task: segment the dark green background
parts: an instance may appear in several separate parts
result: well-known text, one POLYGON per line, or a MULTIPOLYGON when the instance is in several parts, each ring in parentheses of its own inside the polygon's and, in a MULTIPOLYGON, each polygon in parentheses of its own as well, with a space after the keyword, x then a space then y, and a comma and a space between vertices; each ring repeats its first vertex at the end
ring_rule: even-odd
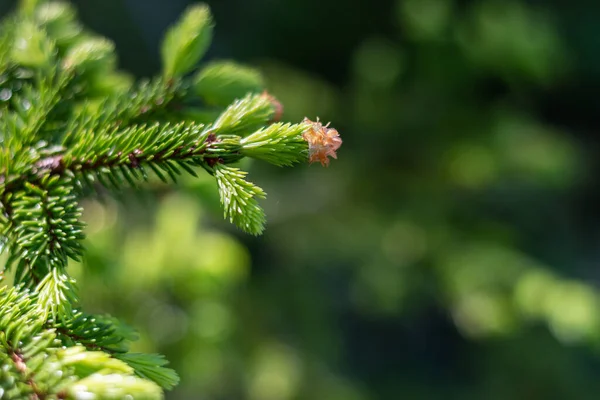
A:
MULTIPOLYGON (((345 139, 337 160, 327 169, 314 165, 287 170, 252 164, 250 178, 269 192, 265 207, 270 221, 264 236, 252 239, 221 220, 212 179, 186 180, 180 189, 152 186, 144 199, 126 193, 117 202, 84 201, 88 225, 88 256, 83 266, 73 265, 87 310, 112 313, 141 330, 139 350, 165 352, 183 381, 168 399, 338 400, 389 399, 596 399, 600 390, 600 225, 598 173, 600 96, 600 3, 594 1, 322 0, 210 1, 216 23, 215 39, 206 59, 230 58, 262 68, 272 91, 286 106, 285 120, 298 121, 305 116, 331 121, 345 139)), ((81 19, 91 28, 115 41, 123 68, 141 77, 159 73, 159 38, 187 6, 185 0, 75 0, 81 19)))

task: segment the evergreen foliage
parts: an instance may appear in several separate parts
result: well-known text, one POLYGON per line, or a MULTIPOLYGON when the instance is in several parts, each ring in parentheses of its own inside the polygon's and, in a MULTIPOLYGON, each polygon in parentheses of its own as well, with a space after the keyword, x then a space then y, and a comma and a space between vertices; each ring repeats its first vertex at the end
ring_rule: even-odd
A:
POLYGON ((158 399, 179 380, 161 355, 129 353, 129 344, 137 338, 135 332, 112 317, 87 314, 79 310, 75 280, 68 275, 68 259, 79 260, 83 254, 84 227, 78 200, 100 184, 112 191, 157 177, 166 182, 175 181, 182 172, 196 176, 202 169, 215 177, 226 218, 251 235, 263 232, 266 217, 257 200, 266 196, 263 190, 246 179, 246 172, 233 165, 246 156, 281 166, 308 161, 310 144, 302 137, 305 131, 320 127, 307 120, 297 124, 273 123, 280 118, 281 105, 265 91, 259 72, 232 62, 214 62, 193 72, 211 42, 213 24, 209 9, 203 5, 194 6, 167 32, 162 46, 163 70, 160 77, 137 83, 118 70, 113 43, 82 28, 68 3, 25 0, 14 14, 3 23, 0 35, 0 220, 2 246, 8 258, 0 276, 11 275, 15 284, 0 286, 0 399, 158 399))

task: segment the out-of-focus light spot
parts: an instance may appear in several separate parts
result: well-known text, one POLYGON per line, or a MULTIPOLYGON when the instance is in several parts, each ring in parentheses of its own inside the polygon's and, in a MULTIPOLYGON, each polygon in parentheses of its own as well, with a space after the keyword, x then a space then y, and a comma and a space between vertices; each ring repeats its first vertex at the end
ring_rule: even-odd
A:
POLYGON ((382 87, 389 87, 393 85, 401 73, 403 65, 401 54, 397 46, 387 40, 380 38, 371 38, 364 42, 357 50, 354 56, 354 69, 358 78, 373 86, 382 87))
POLYGON ((182 238, 183 240, 192 238, 196 235, 202 211, 197 202, 188 197, 180 195, 172 195, 163 200, 156 217, 156 229, 159 235, 169 238, 182 238))
POLYGON ((315 384, 311 384, 311 388, 316 394, 314 398, 332 400, 366 400, 367 398, 357 386, 358 382, 354 381, 351 382, 340 377, 332 374, 327 371, 320 372, 320 379, 322 381, 315 384))
POLYGON ((515 174, 520 179, 544 184, 557 185, 564 185, 572 182, 577 175, 578 169, 578 159, 576 151, 571 142, 558 133, 525 118, 509 114, 502 114, 498 119, 495 129, 495 140, 498 151, 504 165, 504 169, 515 174))
POLYGON ((302 374, 302 367, 300 359, 292 349, 278 344, 268 344, 260 349, 251 373, 249 389, 249 397, 253 400, 285 400, 294 398, 300 385, 302 374))
POLYGON ((499 291, 512 288, 522 271, 537 265, 527 257, 513 250, 494 243, 474 243, 469 246, 460 246, 451 252, 443 256, 441 260, 441 272, 446 276, 448 288, 451 295, 458 296, 484 291, 499 291))
POLYGON ((541 11, 532 9, 521 2, 513 1, 483 1, 476 4, 470 21, 459 29, 458 35, 460 44, 467 56, 482 67, 499 73, 508 78, 527 79, 543 84, 549 82, 562 71, 568 58, 564 53, 564 46, 555 28, 541 11))
POLYGON ((397 3, 399 25, 415 39, 434 39, 438 38, 444 33, 452 14, 452 0, 399 0, 397 3))
POLYGON ((551 329, 558 339, 566 343, 578 342, 596 335, 600 326, 600 305, 598 295, 588 286, 577 283, 563 283, 557 286, 548 296, 547 303, 547 311, 551 329))
POLYGON ((384 262, 369 264, 359 269, 358 275, 354 282, 353 289, 353 294, 354 300, 360 308, 363 313, 371 315, 377 315, 383 313, 395 313, 402 305, 402 300, 405 298, 410 281, 408 281, 410 275, 405 268, 399 268, 395 265, 384 262))
POLYGON ((358 131, 363 130, 367 132, 374 131, 381 131, 391 129, 396 130, 398 126, 396 122, 399 113, 398 104, 401 104, 396 94, 391 88, 383 87, 379 87, 380 90, 372 90, 376 87, 367 81, 361 79, 356 88, 356 95, 352 97, 351 112, 352 124, 358 131))
POLYGON ((82 278, 85 271, 84 270, 84 266, 82 262, 78 262, 70 259, 69 261, 68 259, 68 267, 69 275, 77 281, 78 281, 82 278))
POLYGON ((465 145, 455 147, 449 152, 449 157, 448 171, 453 182, 465 187, 474 188, 480 188, 494 181, 497 175, 497 166, 492 153, 486 147, 477 145, 465 145))
POLYGON ((225 366, 225 354, 222 349, 214 346, 199 345, 198 340, 192 345, 183 353, 182 358, 183 367, 181 369, 182 381, 194 382, 193 386, 202 389, 206 389, 213 385, 217 385, 222 382, 222 376, 225 366))
POLYGON ((210 341, 217 342, 224 340, 232 330, 233 320, 230 310, 222 303, 208 300, 200 300, 196 302, 192 311, 193 330, 202 338, 210 341))
POLYGON ((172 261, 167 258, 167 254, 169 242, 168 238, 162 238, 162 241, 154 241, 150 232, 140 231, 134 231, 127 236, 121 255, 121 264, 127 268, 120 268, 118 277, 121 282, 135 281, 137 287, 149 287, 161 280, 163 272, 169 267, 177 266, 172 261))
POLYGON ((198 252, 198 256, 195 260, 196 269, 203 272, 212 277, 224 282, 236 283, 245 278, 248 272, 249 260, 249 256, 247 250, 240 244, 232 238, 223 234, 211 233, 206 233, 199 237, 195 248, 198 252))
POLYGON ((403 221, 401 220, 394 223, 383 236, 381 246, 384 253, 389 260, 399 265, 406 265, 418 261, 424 255, 427 250, 427 243, 426 232, 419 226, 409 221, 403 221))
POLYGON ((93 235, 102 231, 113 227, 117 220, 118 213, 115 205, 110 201, 108 201, 103 204, 94 200, 86 200, 83 204, 83 219, 86 223, 86 233, 89 235, 93 235))
POLYGON ((453 316, 456 324, 467 336, 480 337, 491 335, 503 334, 511 330, 514 325, 514 319, 507 299, 502 296, 493 294, 492 292, 482 293, 473 293, 460 298, 453 309, 453 316))
POLYGON ((540 317, 545 313, 548 295, 558 282, 550 273, 540 269, 534 269, 523 274, 519 279, 515 287, 514 296, 514 301, 520 312, 527 316, 536 317, 540 317))
POLYGON ((180 309, 174 306, 164 303, 159 304, 154 304, 154 307, 148 318, 149 322, 148 330, 151 334, 153 339, 157 342, 163 344, 177 342, 187 333, 189 323, 187 314, 180 309))
POLYGON ((0 101, 8 101, 12 96, 12 91, 9 89, 5 88, 1 90, 0 91, 0 101))
POLYGON ((594 289, 585 284, 560 280, 548 272, 541 270, 533 270, 523 275, 517 284, 514 295, 515 303, 524 314, 546 321, 554 335, 564 343, 576 343, 595 337, 600 327, 600 296, 594 289))

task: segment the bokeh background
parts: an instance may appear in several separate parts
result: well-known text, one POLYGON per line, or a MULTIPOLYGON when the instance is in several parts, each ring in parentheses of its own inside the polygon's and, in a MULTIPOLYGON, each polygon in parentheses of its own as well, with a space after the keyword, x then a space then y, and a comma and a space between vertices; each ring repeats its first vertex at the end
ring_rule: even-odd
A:
MULTIPOLYGON (((164 352, 183 380, 167 399, 258 400, 523 399, 597 399, 600 392, 600 163, 600 27, 600 2, 589 0, 481 0, 209 0, 218 26, 207 59, 233 59, 261 68, 271 91, 285 104, 285 120, 298 121, 306 116, 332 122, 345 139, 338 158, 327 170, 316 165, 282 169, 252 163, 250 179, 266 189, 270 197, 262 203, 270 220, 265 234, 258 238, 246 236, 222 220, 215 184, 211 178, 185 179, 179 187, 149 185, 145 194, 124 191, 119 197, 84 201, 88 253, 83 265, 72 265, 87 311, 111 313, 141 331, 135 350, 164 352)), ((81 0, 73 2, 86 25, 116 42, 122 68, 142 78, 160 71, 159 46, 161 37, 189 3, 184 0, 81 0)), ((0 0, 0 11, 8 11, 14 3, 0 0)))

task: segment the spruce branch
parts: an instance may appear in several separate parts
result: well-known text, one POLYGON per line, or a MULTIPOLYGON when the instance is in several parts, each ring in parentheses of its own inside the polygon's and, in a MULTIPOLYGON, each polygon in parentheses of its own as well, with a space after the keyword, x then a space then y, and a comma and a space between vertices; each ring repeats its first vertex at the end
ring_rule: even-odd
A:
POLYGON ((25 67, 38 68, 43 71, 51 68, 56 55, 56 51, 54 43, 48 36, 43 29, 33 21, 29 20, 23 20, 16 24, 10 56, 12 62, 25 67))
POLYGON ((79 259, 82 253, 83 225, 79 220, 81 212, 74 195, 70 179, 47 175, 40 181, 39 186, 26 182, 21 191, 16 192, 4 206, 6 211, 4 230, 7 238, 6 248, 10 254, 5 269, 15 268, 15 283, 34 289, 39 295, 41 310, 45 316, 66 316, 71 314, 72 305, 78 301, 73 279, 66 273, 67 258, 79 259))
POLYGON ((83 225, 79 220, 81 213, 74 192, 71 179, 55 175, 45 175, 37 184, 26 182, 21 190, 14 193, 7 205, 11 211, 9 216, 12 226, 9 242, 10 259, 17 261, 18 266, 16 277, 16 283, 23 283, 29 286, 35 282, 29 279, 40 280, 55 268, 65 268, 68 257, 78 260, 82 254, 83 225), (27 265, 32 270, 23 272, 23 265, 27 265))
POLYGON ((103 351, 90 351, 80 345, 72 345, 61 340, 61 336, 57 336, 56 329, 46 327, 44 315, 38 307, 39 298, 33 293, 16 288, 0 287, 0 368, 0 393, 10 399, 42 398, 67 399, 94 398, 101 399, 121 399, 127 396, 137 399, 162 399, 162 393, 158 385, 149 380, 136 377, 133 367, 103 351))
POLYGON ((100 128, 105 129, 112 127, 127 126, 131 123, 147 122, 152 120, 152 116, 164 109, 175 99, 185 95, 186 90, 181 81, 176 79, 155 78, 151 80, 144 80, 125 93, 118 92, 107 98, 89 100, 79 104, 72 119, 68 122, 63 140, 63 146, 81 140, 81 136, 100 128))
POLYGON ((14 42, 15 23, 14 19, 10 18, 10 19, 5 20, 0 28, 0 74, 5 74, 11 66, 10 58, 12 50, 12 46, 14 42))
POLYGON ((191 70, 205 53, 212 39, 213 24, 211 14, 209 8, 205 5, 194 5, 187 10, 179 22, 170 28, 166 34, 161 48, 165 77, 170 78, 176 76, 182 76, 191 70))
POLYGON ((102 315, 90 315, 77 311, 73 317, 67 320, 60 320, 47 324, 56 330, 57 336, 62 343, 71 346, 80 345, 91 351, 100 351, 120 360, 130 366, 139 377, 151 380, 164 389, 171 389, 178 383, 178 376, 172 369, 164 367, 169 363, 161 355, 153 354, 128 353, 130 343, 138 339, 138 335, 133 329, 110 316, 102 315))
POLYGON ((264 228, 266 218, 262 209, 258 204, 256 198, 265 198, 266 194, 263 190, 250 182, 244 180, 247 173, 239 169, 221 164, 216 164, 214 168, 214 175, 217 180, 221 202, 224 209, 224 216, 239 227, 250 234, 257 235, 261 234, 264 228))
POLYGON ((37 87, 30 85, 25 85, 20 94, 11 97, 12 115, 6 115, 9 120, 12 116, 19 133, 19 143, 23 146, 30 144, 43 139, 48 139, 47 134, 49 122, 55 120, 50 116, 61 99, 61 95, 69 83, 72 78, 72 74, 54 70, 44 76, 39 76, 35 79, 38 83, 37 87))
POLYGON ((88 315, 77 309, 69 318, 52 319, 47 322, 47 326, 52 327, 56 330, 57 335, 61 342, 69 346, 77 345, 81 345, 90 350, 100 350, 111 354, 120 353, 124 353, 128 351, 130 343, 138 339, 137 333, 130 327, 122 323, 113 317, 105 315, 88 315))
POLYGON ((237 99, 242 98, 248 93, 256 93, 264 90, 264 82, 260 73, 255 69, 235 63, 231 61, 219 61, 208 64, 197 73, 193 80, 192 87, 195 93, 205 100, 208 104, 220 106, 227 106, 237 99))
POLYGON ((242 154, 248 157, 259 159, 278 166, 290 166, 296 163, 306 161, 308 157, 308 144, 302 135, 309 127, 307 123, 297 124, 288 124, 278 123, 262 129, 246 137, 241 140, 242 150, 242 154))
POLYGON ((52 315, 52 319, 67 318, 72 314, 72 307, 78 303, 79 301, 75 284, 75 280, 67 274, 64 267, 56 267, 51 270, 39 283, 34 291, 38 294, 38 307, 45 319, 52 315))
POLYGON ((82 135, 82 141, 74 144, 59 161, 55 171, 68 170, 78 173, 94 172, 96 177, 102 182, 102 174, 106 173, 113 185, 118 188, 119 182, 124 180, 132 183, 136 179, 146 176, 144 167, 148 166, 162 179, 167 181, 166 175, 176 182, 176 176, 183 170, 195 174, 191 167, 199 165, 202 161, 201 155, 205 152, 207 139, 209 134, 202 125, 183 123, 175 125, 157 123, 151 126, 132 126, 123 130, 113 130, 90 132, 86 135, 82 135), (99 151, 93 149, 104 149, 99 151))
POLYGON ((16 119, 8 117, 0 117, 0 132, 5 133, 4 137, 0 137, 3 146, 0 149, 0 186, 2 186, 5 195, 11 193, 11 190, 6 190, 11 182, 19 183, 12 186, 14 187, 21 187, 25 180, 21 179, 23 174, 30 170, 35 163, 39 158, 39 146, 33 145, 27 148, 23 148, 19 141, 18 131, 16 123, 16 119))
POLYGON ((117 190, 126 184, 135 186, 152 172, 165 182, 175 181, 183 171, 195 176, 201 167, 215 177, 225 217, 249 234, 259 235, 264 229, 265 215, 257 200, 266 196, 261 188, 246 180, 247 172, 231 166, 247 156, 282 167, 304 161, 328 163, 341 143, 336 130, 308 120, 298 124, 275 123, 282 115, 282 105, 263 89, 263 79, 256 70, 227 61, 211 63, 194 73, 195 66, 207 50, 214 28, 208 6, 195 5, 169 30, 161 48, 164 68, 160 77, 135 84, 118 70, 113 42, 84 30, 76 20, 75 10, 66 3, 23 0, 19 11, 0 26, 0 245, 9 257, 0 275, 9 270, 14 274, 14 288, 0 286, 0 397, 50 399, 158 399, 179 380, 161 355, 129 353, 130 343, 138 338, 134 331, 110 316, 90 315, 78 310, 77 286, 66 270, 69 259, 79 260, 83 254, 84 226, 78 204, 82 185, 99 183, 117 190))
POLYGON ((82 31, 82 27, 76 20, 76 12, 72 6, 65 2, 49 2, 41 4, 33 10, 33 15, 35 20, 48 34, 55 42, 59 52, 65 49, 76 41, 79 35, 82 31))
POLYGON ((273 103, 273 98, 265 94, 249 94, 243 98, 235 101, 219 116, 219 118, 214 122, 213 129, 216 134, 233 134, 241 136, 245 136, 268 124, 275 115, 277 105, 273 103))
POLYGON ((136 353, 119 353, 114 355, 114 357, 123 361, 131 367, 139 377, 151 380, 164 389, 169 390, 173 389, 179 382, 179 378, 175 371, 169 368, 163 367, 168 364, 168 362, 163 355, 158 354, 136 353))
MULTIPOLYGON (((68 399, 78 400, 83 399, 120 400, 129 398, 139 400, 163 400, 162 389, 153 382, 130 375, 124 375, 120 373, 106 373, 111 369, 106 369, 102 371, 94 373, 80 380, 75 384, 71 385, 67 391, 68 399)), ((94 363, 101 363, 101 359, 96 358, 89 360, 94 363)))
POLYGON ((62 62, 63 66, 66 70, 77 70, 81 73, 86 73, 88 74, 113 69, 116 62, 115 49, 114 45, 111 41, 104 38, 96 37, 92 37, 78 42, 68 50, 62 62))

